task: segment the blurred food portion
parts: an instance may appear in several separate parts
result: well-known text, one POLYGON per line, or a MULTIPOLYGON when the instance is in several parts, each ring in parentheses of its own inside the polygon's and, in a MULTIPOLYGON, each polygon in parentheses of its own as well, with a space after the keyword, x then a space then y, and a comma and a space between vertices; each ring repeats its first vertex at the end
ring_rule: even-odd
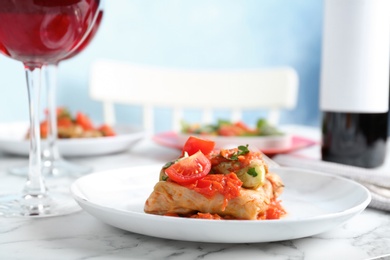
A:
MULTIPOLYGON (((57 110, 57 120, 58 138, 64 139, 71 138, 89 138, 102 137, 115 136, 116 134, 113 128, 107 124, 103 124, 96 126, 92 121, 85 113, 78 111, 74 117, 66 107, 58 107, 57 110)), ((47 118, 40 123, 40 134, 42 139, 47 138, 49 129, 49 121, 47 118)), ((27 139, 29 136, 29 130, 26 137, 27 139)))
POLYGON ((261 118, 257 122, 255 127, 250 127, 242 121, 233 122, 228 120, 219 119, 216 124, 203 124, 205 125, 198 124, 190 124, 183 120, 181 123, 181 132, 187 134, 209 135, 216 136, 264 136, 283 135, 283 133, 276 127, 268 123, 266 119, 261 118))

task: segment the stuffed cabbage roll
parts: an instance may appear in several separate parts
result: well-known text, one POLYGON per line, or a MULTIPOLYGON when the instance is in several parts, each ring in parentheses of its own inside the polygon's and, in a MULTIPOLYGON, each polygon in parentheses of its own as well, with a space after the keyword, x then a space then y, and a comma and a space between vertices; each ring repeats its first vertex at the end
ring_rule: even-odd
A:
POLYGON ((151 214, 187 217, 204 217, 204 215, 215 215, 215 219, 234 219, 251 220, 280 218, 285 212, 278 199, 283 190, 284 185, 279 176, 270 172, 262 157, 262 153, 248 150, 248 145, 230 149, 212 150, 214 144, 209 141, 190 137, 183 149, 182 154, 179 158, 164 165, 160 173, 160 178, 153 191, 145 202, 144 211, 151 214))
POLYGON ((227 205, 224 207, 225 199, 222 194, 217 194, 211 198, 207 198, 206 196, 186 187, 170 181, 160 181, 155 185, 154 190, 147 200, 144 209, 146 213, 161 215, 171 215, 175 214, 182 215, 190 215, 198 212, 216 214, 225 217, 230 217, 236 219, 255 220, 261 218, 265 213, 269 207, 271 201, 281 194, 283 190, 283 183, 277 175, 268 172, 264 185, 255 190, 242 188, 240 190, 240 196, 227 201, 227 205))

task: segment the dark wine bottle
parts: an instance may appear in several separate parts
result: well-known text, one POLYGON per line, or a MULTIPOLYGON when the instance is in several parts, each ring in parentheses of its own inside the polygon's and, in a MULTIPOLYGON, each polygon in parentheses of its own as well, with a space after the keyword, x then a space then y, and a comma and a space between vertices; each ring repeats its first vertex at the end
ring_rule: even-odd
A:
POLYGON ((324 112, 322 124, 322 160, 329 161, 368 168, 374 168, 384 163, 386 152, 386 146, 388 123, 388 113, 348 113, 324 112))
POLYGON ((384 0, 373 1, 369 0, 356 1, 352 0, 324 0, 324 23, 321 72, 320 97, 320 106, 322 113, 322 147, 321 152, 323 160, 368 168, 379 167, 385 161, 388 124, 389 96, 390 31, 390 1, 384 0))

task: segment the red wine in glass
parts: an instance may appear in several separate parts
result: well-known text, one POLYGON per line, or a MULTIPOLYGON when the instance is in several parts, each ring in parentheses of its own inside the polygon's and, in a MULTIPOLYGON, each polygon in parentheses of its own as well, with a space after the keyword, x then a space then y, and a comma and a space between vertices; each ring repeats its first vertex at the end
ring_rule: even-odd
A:
POLYGON ((8 0, 1 0, 0 20, 3 25, 0 30, 0 51, 11 58, 25 62, 36 64, 55 63, 63 59, 70 54, 74 48, 81 44, 94 21, 100 0, 94 0, 20 0, 16 1, 8 0))
POLYGON ((39 117, 40 110, 39 100, 41 72, 41 67, 45 64, 56 64, 67 56, 82 43, 87 36, 96 20, 101 0, 0 0, 0 52, 13 59, 21 61, 24 65, 27 80, 30 124, 30 147, 28 179, 22 192, 18 194, 1 194, 0 199, 0 216, 18 216, 43 217, 67 214, 79 209, 73 206, 75 201, 68 195, 62 196, 54 192, 48 193, 42 175, 41 148, 40 144, 39 117))
POLYGON ((93 26, 86 38, 83 41, 70 55, 66 56, 63 60, 66 60, 72 58, 77 55, 81 52, 89 45, 91 41, 94 37, 100 26, 102 20, 103 14, 103 10, 99 11, 96 21, 93 26))

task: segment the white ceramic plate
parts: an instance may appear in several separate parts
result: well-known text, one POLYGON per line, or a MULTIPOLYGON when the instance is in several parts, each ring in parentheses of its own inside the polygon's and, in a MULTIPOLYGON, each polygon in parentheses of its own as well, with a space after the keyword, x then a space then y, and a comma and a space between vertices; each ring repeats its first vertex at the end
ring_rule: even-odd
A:
POLYGON ((279 168, 274 170, 282 177, 286 187, 285 191, 281 197, 283 205, 288 212, 287 216, 279 220, 215 220, 180 218, 147 214, 143 211, 144 204, 159 177, 160 165, 154 165, 114 170, 91 174, 80 178, 71 185, 71 193, 82 208, 95 217, 108 224, 128 231, 151 236, 170 239, 189 241, 226 243, 241 243, 266 242, 295 239, 314 235, 324 232, 340 225, 365 209, 371 199, 370 193, 361 185, 346 179, 312 171, 289 168, 279 168))
POLYGON ((272 136, 255 136, 247 137, 225 136, 199 135, 193 134, 189 134, 177 133, 178 142, 182 147, 189 137, 193 135, 209 139, 215 141, 215 145, 217 149, 222 148, 229 148, 236 147, 239 145, 244 145, 248 144, 252 147, 255 147, 262 150, 277 149, 285 149, 291 147, 292 141, 292 136, 289 134, 278 135, 272 136))
MULTIPOLYGON (((93 156, 114 153, 124 151, 143 138, 145 134, 143 130, 132 126, 115 126, 114 129, 118 135, 112 137, 87 138, 71 139, 58 139, 58 147, 61 155, 68 157, 79 156, 93 156)), ((17 123, 0 124, 0 150, 7 153, 26 156, 28 155, 29 141, 25 139, 25 136, 29 126, 29 124, 24 122, 15 122, 17 123)))

